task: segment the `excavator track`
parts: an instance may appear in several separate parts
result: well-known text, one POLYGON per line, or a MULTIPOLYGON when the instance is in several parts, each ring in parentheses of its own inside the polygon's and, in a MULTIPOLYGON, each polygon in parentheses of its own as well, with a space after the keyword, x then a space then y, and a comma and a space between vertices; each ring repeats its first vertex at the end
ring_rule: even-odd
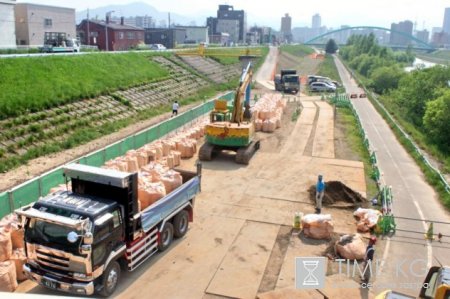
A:
POLYGON ((236 153, 236 157, 235 159, 236 163, 241 164, 249 164, 250 159, 252 158, 255 153, 260 147, 260 142, 259 140, 257 141, 252 141, 248 146, 239 148, 236 153))
POLYGON ((207 142, 206 142, 200 147, 199 152, 199 159, 202 161, 211 161, 212 159, 213 152, 214 148, 214 145, 212 145, 207 142))

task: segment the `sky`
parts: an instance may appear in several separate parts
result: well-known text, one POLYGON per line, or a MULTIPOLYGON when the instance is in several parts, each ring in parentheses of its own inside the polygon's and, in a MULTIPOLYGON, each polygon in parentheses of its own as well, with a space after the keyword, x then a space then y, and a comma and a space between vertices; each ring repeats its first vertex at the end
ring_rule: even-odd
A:
MULTIPOLYGON (((160 11, 168 11, 183 15, 190 15, 215 16, 219 4, 233 5, 235 9, 244 9, 247 13, 247 22, 249 26, 256 24, 270 26, 278 30, 280 27, 281 17, 286 13, 292 16, 293 27, 311 26, 311 19, 313 14, 318 13, 322 16, 322 25, 335 28, 345 25, 355 26, 360 25, 366 25, 386 27, 390 28, 391 23, 409 19, 417 24, 417 31, 425 28, 429 30, 433 27, 442 27, 445 7, 450 7, 450 0, 322 0, 318 1, 286 0, 265 0, 253 1, 243 0, 239 1, 235 0, 220 1, 216 0, 140 0, 153 6, 160 11)), ((137 0, 98 0, 94 1, 68 0, 17 0, 23 2, 69 7, 81 10, 115 4, 123 4, 137 2, 137 0)))

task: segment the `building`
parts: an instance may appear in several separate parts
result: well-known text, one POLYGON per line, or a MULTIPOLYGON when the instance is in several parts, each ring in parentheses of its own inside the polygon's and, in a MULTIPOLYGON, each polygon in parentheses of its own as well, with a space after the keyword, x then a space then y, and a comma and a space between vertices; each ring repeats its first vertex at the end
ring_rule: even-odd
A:
POLYGON ((281 18, 281 28, 280 33, 281 31, 282 38, 285 42, 290 43, 292 40, 292 34, 291 29, 292 23, 292 19, 287 12, 284 17, 281 18))
POLYGON ((163 44, 166 48, 171 49, 176 48, 177 44, 182 44, 185 42, 186 34, 186 30, 177 28, 145 28, 145 44, 163 44))
POLYGON ((448 8, 445 8, 444 18, 442 31, 448 34, 450 34, 450 7, 446 7, 448 8))
POLYGON ((440 32, 435 32, 432 37, 431 44, 435 47, 441 48, 442 47, 449 47, 450 45, 450 34, 442 31, 440 32))
POLYGON ((220 34, 210 35, 209 36, 209 40, 211 44, 216 44, 226 46, 230 46, 229 35, 228 33, 218 33, 220 34))
POLYGON ((14 7, 16 4, 16 0, 0 0, 0 48, 15 48, 16 46, 15 22, 14 7))
POLYGON ((175 26, 175 28, 180 29, 184 29, 186 33, 184 43, 188 43, 192 44, 199 43, 209 43, 208 27, 206 26, 175 26))
MULTIPOLYGON (((124 24, 127 25, 135 27, 144 28, 153 28, 155 27, 155 23, 152 17, 150 16, 145 15, 145 16, 125 17, 124 20, 124 24)), ((116 17, 112 17, 111 20, 116 23, 120 23, 121 19, 122 18, 116 17)))
POLYGON ((399 23, 392 23, 391 25, 390 44, 393 45, 401 45, 405 46, 409 45, 412 41, 405 35, 412 35, 413 31, 413 24, 411 21, 407 20, 399 23), (403 34, 398 34, 401 33, 403 34))
POLYGON ((314 16, 313 14, 312 21, 312 29, 319 29, 321 26, 321 16, 319 14, 315 14, 314 16))
POLYGON ((81 43, 93 46, 98 46, 99 50, 114 51, 121 51, 130 49, 144 43, 144 29, 135 27, 133 26, 125 25, 123 17, 120 23, 114 23, 107 18, 106 21, 90 20, 84 20, 78 25, 77 30, 79 32, 81 43))
POLYGON ((416 38, 426 43, 430 42, 429 41, 429 31, 427 30, 423 30, 419 31, 416 31, 416 38))
POLYGON ((217 17, 208 17, 206 21, 207 25, 209 28, 209 35, 215 35, 221 32, 217 27, 220 20, 234 20, 238 21, 239 27, 238 42, 244 42, 246 37, 247 28, 246 21, 246 15, 244 10, 234 10, 233 6, 227 5, 219 5, 219 8, 217 12, 217 17))
POLYGON ((15 22, 17 45, 25 45, 37 47, 52 43, 56 41, 60 42, 66 39, 71 39, 76 38, 75 9, 43 5, 23 3, 17 3, 15 7, 15 22))
POLYGON ((218 19, 216 29, 217 34, 222 33, 228 33, 229 35, 229 42, 236 43, 240 42, 239 41, 239 22, 238 20, 218 19))

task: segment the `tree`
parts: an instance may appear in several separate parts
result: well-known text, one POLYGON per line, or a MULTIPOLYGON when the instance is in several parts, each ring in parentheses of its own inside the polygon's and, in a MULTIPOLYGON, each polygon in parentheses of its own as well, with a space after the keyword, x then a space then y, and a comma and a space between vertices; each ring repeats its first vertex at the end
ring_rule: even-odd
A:
POLYGON ((335 54, 338 49, 338 47, 334 39, 329 39, 326 45, 325 50, 327 54, 335 54))
POLYGON ((404 71, 395 65, 391 66, 385 66, 377 68, 373 71, 370 77, 371 81, 371 87, 373 87, 376 93, 382 94, 389 90, 394 89, 398 87, 398 83, 404 73, 404 71))
POLYGON ((426 110, 423 119, 424 126, 427 134, 444 152, 449 153, 450 151, 450 90, 445 90, 440 97, 434 100, 430 101, 426 104, 426 110))

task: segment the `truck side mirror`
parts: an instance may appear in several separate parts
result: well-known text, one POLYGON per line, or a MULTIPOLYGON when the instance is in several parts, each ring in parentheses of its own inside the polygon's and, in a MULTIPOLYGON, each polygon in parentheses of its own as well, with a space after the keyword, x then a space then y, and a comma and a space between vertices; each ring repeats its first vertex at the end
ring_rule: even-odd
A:
POLYGON ((84 236, 84 243, 88 245, 92 244, 93 242, 93 234, 91 232, 87 232, 84 236))
POLYGON ((70 232, 69 232, 67 236, 67 240, 71 243, 75 243, 78 239, 79 235, 76 232, 72 231, 70 232))

